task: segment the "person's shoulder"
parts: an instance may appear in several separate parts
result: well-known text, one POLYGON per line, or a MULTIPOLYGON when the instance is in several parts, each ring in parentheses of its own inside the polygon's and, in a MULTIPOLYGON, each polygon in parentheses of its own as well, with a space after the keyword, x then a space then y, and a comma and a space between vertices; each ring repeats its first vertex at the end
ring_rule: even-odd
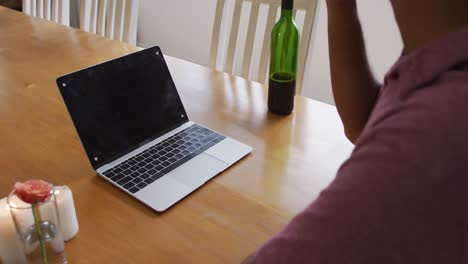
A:
POLYGON ((466 103, 466 99, 468 99, 468 64, 461 64, 463 65, 456 66, 446 71, 430 82, 422 85, 421 87, 417 88, 415 93, 411 94, 408 98, 409 103, 417 101, 426 100, 423 102, 432 103, 438 103, 444 105, 449 109, 453 108, 454 105, 448 105, 449 102, 454 103, 460 103, 467 106, 466 103))
MULTIPOLYGON (((388 126, 405 124, 407 128, 418 127, 420 128, 425 126, 432 127, 442 123, 447 123, 446 125, 450 126, 447 120, 463 120, 468 110, 468 63, 452 68, 440 74, 431 81, 410 88, 397 90, 390 95, 388 93, 381 98, 382 102, 378 102, 369 121, 368 128, 375 128, 381 126, 388 126)), ((388 87, 392 89, 400 87, 388 87)), ((412 77, 417 79, 417 76, 412 77)))
POLYGON ((454 133, 461 134, 468 134, 468 122, 465 122, 468 111, 468 65, 461 65, 463 66, 453 68, 444 72, 431 81, 401 92, 393 93, 397 96, 388 96, 388 98, 381 98, 383 102, 378 102, 370 119, 363 133, 357 143, 358 146, 364 143, 372 143, 380 144, 384 138, 391 140, 399 144, 405 142, 404 144, 419 142, 421 145, 425 142, 443 141, 447 143, 458 138, 448 137, 454 133))

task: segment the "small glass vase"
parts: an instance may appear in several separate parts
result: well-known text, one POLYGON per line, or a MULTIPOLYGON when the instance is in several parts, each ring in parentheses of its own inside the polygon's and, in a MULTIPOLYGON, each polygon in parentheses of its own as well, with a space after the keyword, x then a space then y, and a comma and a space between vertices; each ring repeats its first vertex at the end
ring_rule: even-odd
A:
POLYGON ((33 204, 29 204, 22 201, 13 191, 9 194, 7 202, 9 206, 15 224, 16 230, 22 244, 28 263, 47 264, 59 264, 68 263, 65 250, 64 240, 60 230, 60 222, 54 188, 51 194, 44 202, 33 204))

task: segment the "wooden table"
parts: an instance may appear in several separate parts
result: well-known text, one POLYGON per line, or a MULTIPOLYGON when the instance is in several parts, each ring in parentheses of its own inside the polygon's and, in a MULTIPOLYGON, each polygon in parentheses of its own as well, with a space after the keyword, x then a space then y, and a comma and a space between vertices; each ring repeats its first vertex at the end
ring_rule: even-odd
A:
POLYGON ((106 39, 74 29, 27 17, 23 14, 0 7, 0 196, 6 196, 15 182, 33 178, 42 178, 58 185, 66 184, 73 190, 80 226, 79 235, 65 245, 70 263, 238 263, 278 231, 297 213, 306 207, 333 179, 340 164, 349 156, 352 146, 344 137, 342 125, 334 107, 298 96, 294 114, 284 118, 269 114, 266 109, 266 88, 260 84, 167 56, 168 64, 191 119, 253 146, 253 153, 163 214, 157 214, 95 175, 89 163, 55 84, 55 79, 60 75, 135 51, 137 47, 106 39))

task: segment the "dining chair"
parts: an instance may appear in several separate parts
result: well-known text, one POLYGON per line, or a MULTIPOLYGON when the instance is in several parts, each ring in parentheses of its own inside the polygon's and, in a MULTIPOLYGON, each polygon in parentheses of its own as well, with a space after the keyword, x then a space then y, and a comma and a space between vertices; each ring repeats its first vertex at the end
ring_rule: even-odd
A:
POLYGON ((22 11, 27 14, 31 16, 40 18, 44 19, 65 25, 70 26, 70 0, 22 0, 22 11))
MULTIPOLYGON (((234 0, 234 8, 229 8, 230 0, 217 0, 210 52, 209 66, 214 69, 220 70, 231 74, 235 74, 234 69, 235 58, 241 59, 240 70, 240 76, 252 80, 266 83, 269 69, 270 45, 270 35, 273 27, 280 15, 281 4, 281 0, 234 0), (239 34, 242 14, 244 4, 250 5, 250 12, 247 27, 247 33, 244 41, 239 39, 239 34), (252 70, 253 60, 254 42, 261 44, 258 66, 259 65, 258 69, 252 70), (261 8, 267 9, 266 21, 259 21, 259 14, 261 8), (222 44, 222 35, 223 24, 225 29, 230 32, 224 32, 226 37, 222 44), (261 23, 265 25, 263 35, 259 30, 261 23), (232 9, 232 19, 228 14, 232 9), (244 47, 243 51, 240 44, 244 42, 244 47), (236 54, 239 52, 243 52, 243 54, 236 54)), ((299 27, 301 40, 299 46, 297 81, 297 85, 296 94, 302 94, 302 84, 307 57, 317 4, 317 0, 296 0, 294 4, 294 15, 297 23, 299 12, 302 12, 302 26, 299 27)))
POLYGON ((80 24, 80 28, 85 31, 93 33, 112 39, 130 43, 136 45, 137 35, 137 25, 139 0, 81 0, 79 10, 80 24))

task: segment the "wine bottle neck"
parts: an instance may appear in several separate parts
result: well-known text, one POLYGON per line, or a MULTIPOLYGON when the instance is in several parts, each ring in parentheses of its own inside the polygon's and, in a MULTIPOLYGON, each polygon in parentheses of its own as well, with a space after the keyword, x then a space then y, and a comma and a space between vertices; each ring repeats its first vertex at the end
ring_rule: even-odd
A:
POLYGON ((283 11, 285 9, 291 10, 293 9, 294 1, 292 0, 282 0, 282 7, 283 11))
POLYGON ((293 10, 291 9, 292 10, 286 9, 282 9, 281 12, 281 19, 292 19, 293 17, 293 10))

